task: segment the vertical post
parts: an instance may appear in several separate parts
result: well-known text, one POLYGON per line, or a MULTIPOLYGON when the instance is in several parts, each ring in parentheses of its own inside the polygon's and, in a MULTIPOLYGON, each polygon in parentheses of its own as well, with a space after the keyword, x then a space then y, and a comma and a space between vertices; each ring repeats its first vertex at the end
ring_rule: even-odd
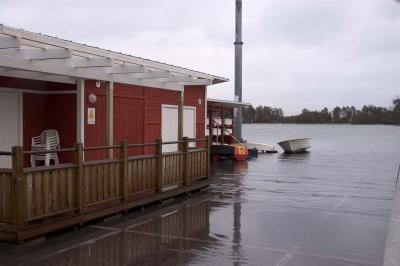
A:
POLYGON ((209 125, 209 136, 211 139, 212 141, 213 137, 214 127, 213 112, 212 109, 208 111, 209 125))
POLYGON ((121 190, 123 193, 123 200, 125 204, 127 201, 128 190, 127 189, 128 170, 127 153, 127 140, 122 140, 121 143, 120 157, 122 161, 121 181, 121 186, 122 186, 121 190))
POLYGON ((20 230, 25 227, 26 205, 26 180, 24 176, 23 169, 23 148, 19 146, 17 147, 12 147, 12 170, 14 190, 12 195, 13 199, 14 209, 13 218, 13 222, 16 230, 20 230))
MULTIPOLYGON (((179 93, 178 112, 178 140, 182 140, 183 135, 184 119, 183 111, 184 97, 184 91, 180 91, 179 93)), ((182 151, 182 143, 179 143, 178 146, 180 151, 182 151)))
POLYGON ((156 184, 157 192, 159 192, 160 193, 162 189, 163 169, 163 165, 162 146, 162 141, 161 139, 157 139, 156 142, 156 149, 157 167, 156 184))
POLYGON ((221 145, 224 145, 225 141, 225 122, 224 113, 224 109, 222 109, 220 114, 221 120, 221 142, 220 140, 221 145))
MULTIPOLYGON (((113 81, 109 81, 108 83, 107 81, 106 94, 106 139, 108 147, 113 145, 113 98, 114 86, 113 81)), ((113 151, 112 149, 108 149, 107 155, 108 159, 112 159, 113 157, 113 151)))
POLYGON ((84 130, 85 120, 84 116, 85 112, 84 102, 85 90, 85 80, 83 79, 78 79, 77 82, 77 97, 76 101, 77 105, 77 143, 84 143, 84 130))
POLYGON ((206 136, 205 139, 206 158, 206 175, 209 179, 210 177, 210 160, 211 162, 210 155, 211 141, 209 140, 211 140, 209 136, 206 136))
POLYGON ((188 137, 184 137, 183 140, 184 141, 183 146, 184 157, 183 170, 184 185, 188 185, 190 184, 189 167, 189 139, 188 137))
POLYGON ((74 158, 74 162, 77 166, 76 175, 76 182, 77 186, 76 193, 77 204, 78 212, 79 214, 83 214, 84 200, 84 191, 85 193, 83 179, 84 179, 84 175, 83 156, 83 144, 81 143, 77 143, 76 145, 76 149, 74 158))
MULTIPOLYGON (((236 15, 235 24, 235 43, 234 41, 235 49, 235 101, 242 102, 242 48, 243 44, 242 37, 242 0, 236 0, 236 7, 235 11, 236 15)), ((235 116, 236 134, 236 138, 241 142, 242 136, 242 111, 240 107, 235 109, 235 116)))

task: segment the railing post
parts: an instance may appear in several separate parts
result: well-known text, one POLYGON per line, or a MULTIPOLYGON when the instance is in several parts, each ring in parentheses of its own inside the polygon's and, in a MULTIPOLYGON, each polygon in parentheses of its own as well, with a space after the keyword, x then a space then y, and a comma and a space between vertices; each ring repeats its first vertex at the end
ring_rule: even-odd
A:
POLYGON ((13 181, 14 189, 12 194, 13 210, 14 210, 13 215, 13 222, 16 230, 20 230, 25 227, 26 205, 26 180, 24 176, 23 167, 23 148, 18 146, 19 147, 12 147, 12 169, 13 181))
POLYGON ((123 192, 123 200, 125 204, 127 202, 128 190, 127 186, 128 180, 128 161, 127 163, 128 155, 127 153, 128 149, 127 144, 127 140, 122 140, 121 142, 120 159, 122 160, 121 177, 121 183, 122 187, 121 191, 123 192))
POLYGON ((205 139, 206 158, 206 177, 208 178, 212 177, 210 175, 210 165, 211 157, 210 159, 211 142, 211 138, 208 136, 206 136, 205 139))
POLYGON ((77 166, 76 176, 77 184, 76 195, 78 212, 79 214, 83 214, 84 201, 84 185, 83 181, 84 177, 83 154, 83 144, 81 143, 77 143, 76 145, 76 149, 74 158, 74 162, 77 166))
POLYGON ((183 141, 184 141, 183 145, 184 159, 183 169, 184 183, 185 185, 189 185, 190 184, 189 167, 189 138, 187 137, 183 137, 183 141))
POLYGON ((157 139, 156 142, 156 155, 157 163, 156 180, 156 184, 157 192, 161 193, 162 187, 163 169, 163 165, 162 146, 162 141, 161 139, 157 139))

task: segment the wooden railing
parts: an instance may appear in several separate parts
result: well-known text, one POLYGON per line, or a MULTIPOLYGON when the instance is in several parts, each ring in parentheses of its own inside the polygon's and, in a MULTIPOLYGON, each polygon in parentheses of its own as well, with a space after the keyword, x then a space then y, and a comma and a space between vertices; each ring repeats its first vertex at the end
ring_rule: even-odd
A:
POLYGON ((120 145, 97 147, 85 147, 81 144, 77 144, 75 148, 58 150, 50 152, 74 152, 74 163, 30 168, 23 168, 23 156, 44 152, 23 152, 22 147, 13 147, 12 153, 0 153, 12 156, 12 169, 0 169, 0 223, 12 225, 15 230, 25 230, 42 223, 69 217, 82 215, 114 207, 116 212, 123 206, 129 207, 129 203, 192 184, 209 176, 209 139, 191 139, 185 138, 181 141, 173 142, 163 142, 158 139, 155 143, 141 144, 128 144, 123 140, 120 145), (105 160, 93 161, 84 161, 84 153, 96 150, 115 150, 119 150, 119 157, 105 160), (128 150, 133 148, 155 146, 156 153, 150 155, 128 156, 128 150), (162 146, 173 143, 179 145, 180 150, 176 152, 162 153, 162 146), (204 149, 189 149, 189 142, 205 142, 204 149))
POLYGON ((12 191, 12 173, 10 169, 0 169, 0 223, 11 223, 12 221, 12 210, 11 205, 12 197, 11 199, 12 191))

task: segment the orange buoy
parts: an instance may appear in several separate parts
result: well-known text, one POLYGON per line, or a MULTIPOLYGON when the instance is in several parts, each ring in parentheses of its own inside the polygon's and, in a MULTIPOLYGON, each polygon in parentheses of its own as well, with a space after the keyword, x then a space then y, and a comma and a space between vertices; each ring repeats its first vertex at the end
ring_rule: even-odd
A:
POLYGON ((246 146, 238 144, 235 144, 231 146, 233 146, 235 147, 234 154, 234 159, 238 161, 243 161, 248 159, 248 148, 246 146))

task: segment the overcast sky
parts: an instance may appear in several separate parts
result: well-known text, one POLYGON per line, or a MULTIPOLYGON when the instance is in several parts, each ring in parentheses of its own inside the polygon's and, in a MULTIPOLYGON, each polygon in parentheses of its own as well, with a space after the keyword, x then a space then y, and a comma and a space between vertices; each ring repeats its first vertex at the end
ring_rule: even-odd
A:
MULTIPOLYGON (((364 104, 391 106, 391 99, 400 94, 400 4, 392 0, 243 0, 243 100, 254 105, 266 105, 283 108, 285 114, 295 114, 305 107, 312 110, 339 105, 354 105, 359 108, 364 104)), ((63 0, 31 1, 11 0, 0 0, 0 23, 113 50, 194 69, 230 78, 229 83, 209 87, 209 97, 228 99, 233 99, 234 83, 234 0, 111 0, 103 1, 63 0)))

